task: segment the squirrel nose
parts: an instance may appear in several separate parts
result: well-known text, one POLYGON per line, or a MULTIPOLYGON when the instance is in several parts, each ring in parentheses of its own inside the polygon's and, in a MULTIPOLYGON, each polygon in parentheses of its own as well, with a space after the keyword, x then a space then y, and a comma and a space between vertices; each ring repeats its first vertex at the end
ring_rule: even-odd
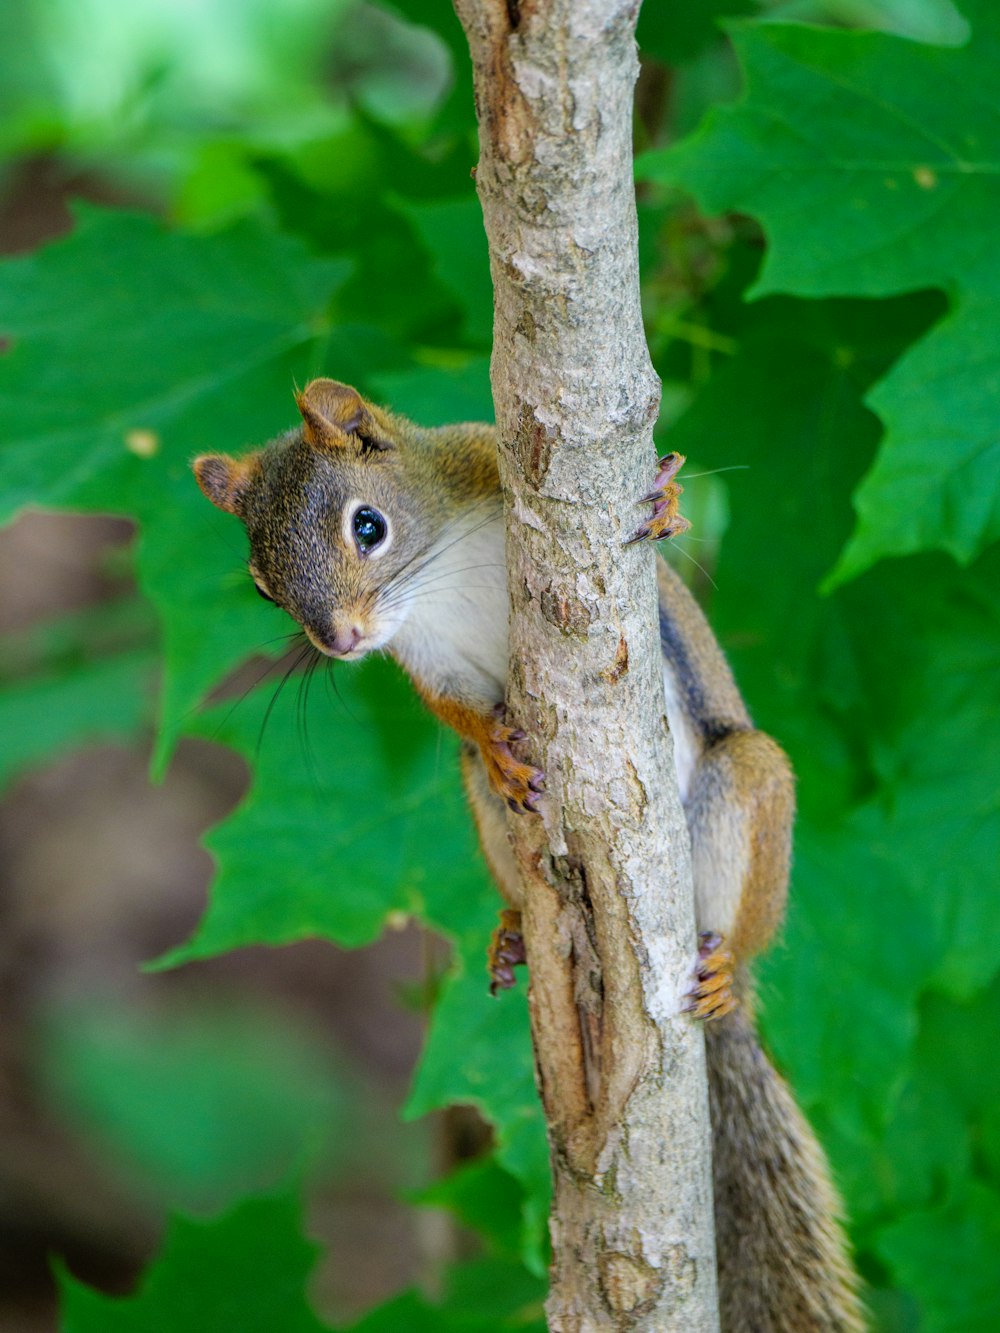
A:
POLYGON ((354 624, 335 626, 321 633, 306 628, 306 633, 311 642, 325 654, 336 657, 345 656, 353 651, 364 636, 361 628, 354 624))
POLYGON ((361 630, 355 624, 337 628, 331 638, 327 639, 331 651, 336 655, 345 655, 354 649, 363 636, 361 630))

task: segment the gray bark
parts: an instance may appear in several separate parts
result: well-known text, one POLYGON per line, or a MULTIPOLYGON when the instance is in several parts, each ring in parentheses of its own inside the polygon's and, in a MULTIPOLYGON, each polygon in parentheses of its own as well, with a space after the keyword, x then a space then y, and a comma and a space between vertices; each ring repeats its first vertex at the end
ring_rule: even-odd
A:
POLYGON ((651 432, 660 398, 641 323, 631 143, 637 4, 604 0, 455 0, 473 56, 481 152, 477 181, 489 242, 496 305, 492 375, 508 521, 511 657, 508 699, 512 719, 529 734, 528 756, 548 773, 543 817, 512 817, 511 833, 526 889, 524 921, 538 1080, 548 1125, 554 1181, 552 1289, 547 1309, 550 1327, 563 1333, 616 1329, 709 1333, 718 1328, 708 1112, 702 1032, 680 1013, 681 997, 691 983, 696 941, 688 837, 677 791, 665 714, 652 549, 622 544, 646 513, 635 505, 655 474, 651 432))

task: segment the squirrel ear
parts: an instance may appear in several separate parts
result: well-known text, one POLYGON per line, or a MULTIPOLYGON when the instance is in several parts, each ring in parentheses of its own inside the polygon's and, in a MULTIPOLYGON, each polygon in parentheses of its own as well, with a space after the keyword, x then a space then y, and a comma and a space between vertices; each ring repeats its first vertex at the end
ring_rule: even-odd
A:
POLYGON ((207 498, 218 508, 237 515, 242 514, 244 496, 253 470, 253 458, 236 460, 224 455, 202 455, 195 459, 192 466, 198 485, 207 498))
POLYGON ((311 381, 302 392, 296 394, 296 402, 304 422, 304 431, 306 442, 315 447, 338 445, 340 436, 356 435, 367 447, 382 450, 389 448, 389 443, 382 438, 378 427, 361 395, 353 387, 327 378, 318 378, 311 381))

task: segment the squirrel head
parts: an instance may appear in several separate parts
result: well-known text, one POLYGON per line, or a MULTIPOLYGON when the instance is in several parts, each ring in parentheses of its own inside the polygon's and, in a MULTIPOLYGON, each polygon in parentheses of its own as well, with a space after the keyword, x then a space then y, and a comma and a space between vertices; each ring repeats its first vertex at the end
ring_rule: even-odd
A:
POLYGON ((192 465, 199 485, 210 502, 243 520, 250 542, 249 568, 260 595, 284 608, 301 626, 314 646, 329 656, 353 660, 389 642, 408 613, 407 582, 415 578, 446 519, 422 441, 429 433, 366 402, 355 389, 329 379, 315 379, 296 398, 303 425, 243 459, 208 454, 197 458, 192 465))

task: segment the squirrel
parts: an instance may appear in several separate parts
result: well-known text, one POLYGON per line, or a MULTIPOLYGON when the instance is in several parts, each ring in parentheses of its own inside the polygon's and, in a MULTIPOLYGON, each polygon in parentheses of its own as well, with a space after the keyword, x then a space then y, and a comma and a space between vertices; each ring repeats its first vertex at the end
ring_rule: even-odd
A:
MULTIPOLYGON (((506 808, 535 812, 544 786, 543 773, 513 753, 524 736, 504 718, 508 618, 502 504, 493 427, 479 423, 424 429, 373 404, 348 385, 320 377, 295 396, 302 424, 240 460, 213 453, 194 460, 196 481, 212 504, 241 518, 250 539, 249 569, 259 593, 288 612, 320 653, 346 661, 385 648, 403 666, 430 710, 462 737, 462 774, 486 861, 508 903, 489 955, 494 988, 513 984, 513 965, 525 961, 518 914, 519 878, 506 833, 506 808)), ((657 556, 659 617, 666 709, 691 844, 700 948, 686 1009, 706 1023, 721 1324, 724 1333, 854 1333, 864 1327, 837 1199, 821 1149, 786 1085, 768 1061, 755 1035, 747 962, 768 943, 782 920, 787 892, 794 799, 791 767, 779 745, 754 727, 721 649, 696 601, 667 563, 657 556)), ((678 512, 680 455, 664 458, 649 500, 653 513, 630 540, 675 536, 689 526, 678 512)))

